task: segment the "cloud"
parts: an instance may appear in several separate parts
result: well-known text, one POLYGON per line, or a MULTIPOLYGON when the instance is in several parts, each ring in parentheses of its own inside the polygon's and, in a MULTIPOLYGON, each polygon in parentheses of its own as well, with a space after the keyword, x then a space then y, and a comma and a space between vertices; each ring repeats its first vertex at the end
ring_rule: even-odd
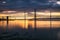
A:
POLYGON ((47 1, 49 0, 6 0, 6 3, 5 4, 1 2, 0 3, 0 8, 3 9, 13 9, 26 8, 35 8, 44 7, 42 8, 50 6, 52 4, 47 1))

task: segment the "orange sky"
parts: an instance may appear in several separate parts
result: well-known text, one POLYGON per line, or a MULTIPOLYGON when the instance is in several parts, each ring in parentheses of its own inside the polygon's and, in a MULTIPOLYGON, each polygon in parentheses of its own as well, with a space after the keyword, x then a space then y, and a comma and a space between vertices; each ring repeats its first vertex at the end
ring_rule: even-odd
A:
MULTIPOLYGON (((34 17, 34 12, 29 12, 32 14, 25 13, 24 15, 24 12, 17 12, 19 13, 11 14, 6 14, 8 13, 4 14, 0 13, 0 19, 1 17, 2 16, 11 16, 10 19, 24 19, 24 17, 25 15, 27 19, 35 18, 34 17), (16 17, 11 17, 14 16, 16 17), (18 17, 17 18, 17 16, 18 16, 18 17)), ((33 26, 31 27, 34 28, 34 21, 32 21, 26 20, 26 24, 24 20, 16 20, 14 21, 9 21, 9 28, 12 28, 12 26, 16 26, 16 25, 23 28, 26 27, 24 28, 28 28, 28 24, 29 25, 33 26)), ((36 21, 36 24, 37 28, 50 28, 50 21, 36 21)), ((50 15, 49 11, 45 12, 36 12, 37 19, 38 17, 41 18, 46 18, 50 17, 50 15)), ((60 21, 52 21, 52 28, 56 28, 60 27, 60 21)), ((60 19, 60 12, 51 12, 51 16, 57 18, 59 17, 60 19)), ((0 26, 6 26, 6 20, 3 25, 2 23, 4 22, 0 22, 0 26)), ((7 17, 3 17, 5 18, 7 17)))
MULTIPOLYGON (((0 16, 14 16, 16 17, 10 17, 10 19, 16 19, 14 18, 19 19, 24 19, 24 16, 26 16, 26 19, 34 18, 34 12, 30 12, 30 14, 28 13, 23 14, 25 13, 23 12, 20 12, 11 14, 7 13, 9 14, 5 13, 7 14, 3 13, 4 14, 0 13, 0 16), (17 16, 18 16, 18 17, 17 18, 17 16)), ((42 18, 49 18, 50 16, 50 12, 46 11, 48 12, 36 12, 36 17, 39 18, 37 17, 42 18)), ((60 19, 60 12, 51 12, 51 16, 54 17, 59 17, 60 19)), ((1 18, 2 17, 0 17, 0 18, 1 18)))

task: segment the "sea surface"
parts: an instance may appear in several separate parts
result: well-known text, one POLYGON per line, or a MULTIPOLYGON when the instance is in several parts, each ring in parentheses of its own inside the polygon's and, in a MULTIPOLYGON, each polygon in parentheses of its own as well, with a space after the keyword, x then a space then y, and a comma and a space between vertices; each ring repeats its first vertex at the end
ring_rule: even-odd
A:
POLYGON ((37 21, 33 20, 12 20, 8 21, 4 20, 5 21, 0 21, 0 39, 6 40, 7 39, 17 39, 15 40, 19 39, 23 39, 24 40, 24 39, 29 40, 34 40, 32 39, 41 40, 46 40, 44 39, 49 40, 59 40, 60 38, 60 21, 47 21, 35 20, 37 21))
POLYGON ((59 28, 60 26, 60 21, 45 21, 35 20, 37 21, 33 20, 25 20, 21 19, 23 20, 12 20, 8 21, 8 24, 7 21, 8 20, 0 21, 0 27, 6 28, 7 25, 9 29, 14 27, 18 26, 22 28, 27 28, 28 30, 28 27, 30 24, 31 28, 35 28, 33 27, 36 26, 36 28, 51 28, 49 27, 54 28, 59 28), (35 23, 36 23, 36 24, 35 25, 35 23))

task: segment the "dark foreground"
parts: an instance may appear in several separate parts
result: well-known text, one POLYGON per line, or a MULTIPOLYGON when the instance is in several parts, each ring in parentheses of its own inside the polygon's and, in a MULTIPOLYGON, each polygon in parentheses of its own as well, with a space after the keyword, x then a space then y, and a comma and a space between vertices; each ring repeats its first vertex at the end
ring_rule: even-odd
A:
POLYGON ((6 30, 2 28, 0 28, 0 40, 60 40, 60 28, 52 29, 53 28, 49 29, 47 28, 39 29, 34 29, 30 28, 26 29, 18 28, 7 30, 6 30))

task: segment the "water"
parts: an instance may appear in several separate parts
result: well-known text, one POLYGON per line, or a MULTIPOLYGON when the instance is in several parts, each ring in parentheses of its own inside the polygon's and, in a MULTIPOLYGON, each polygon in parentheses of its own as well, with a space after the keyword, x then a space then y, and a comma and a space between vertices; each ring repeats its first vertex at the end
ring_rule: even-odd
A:
POLYGON ((31 39, 32 40, 32 39, 35 39, 35 38, 41 40, 42 39, 42 40, 45 40, 46 39, 46 40, 54 40, 57 39, 58 36, 58 40, 60 37, 58 35, 59 35, 60 29, 59 29, 60 28, 60 21, 40 21, 40 20, 36 20, 36 30, 34 29, 35 28, 35 21, 34 20, 11 20, 11 21, 8 21, 8 25, 6 20, 5 21, 0 21, 0 28, 2 28, 2 30, 0 29, 0 35, 3 35, 3 37, 2 36, 0 36, 0 39, 2 37, 3 40, 5 38, 5 39, 8 39, 9 38, 9 39, 15 39, 16 38, 16 39, 19 39, 20 38, 24 39, 25 38, 25 39, 31 39), (6 33, 7 32, 6 29, 8 30, 8 33, 6 33), (52 23, 50 24, 50 22, 52 23), (3 32, 2 34, 1 32, 3 32), (8 29, 7 29, 8 26, 8 29), (2 31, 2 30, 4 30, 2 31), (4 36, 4 35, 6 35, 4 36), (11 37, 11 36, 13 36, 11 37), (8 37, 8 38, 7 37, 8 37))
MULTIPOLYGON (((29 25, 33 28, 34 28, 35 23, 34 25, 35 21, 33 20, 11 20, 13 21, 8 21, 8 28, 12 28, 18 26, 22 28, 28 28, 28 24, 29 25)), ((48 21, 42 21, 36 20, 36 28, 50 28, 50 26, 52 27, 53 28, 59 28, 60 26, 60 21, 48 21), (51 22, 51 25, 50 24, 50 22, 51 22)), ((5 21, 0 21, 0 27, 6 28, 7 24, 7 23, 6 19, 5 21)))

